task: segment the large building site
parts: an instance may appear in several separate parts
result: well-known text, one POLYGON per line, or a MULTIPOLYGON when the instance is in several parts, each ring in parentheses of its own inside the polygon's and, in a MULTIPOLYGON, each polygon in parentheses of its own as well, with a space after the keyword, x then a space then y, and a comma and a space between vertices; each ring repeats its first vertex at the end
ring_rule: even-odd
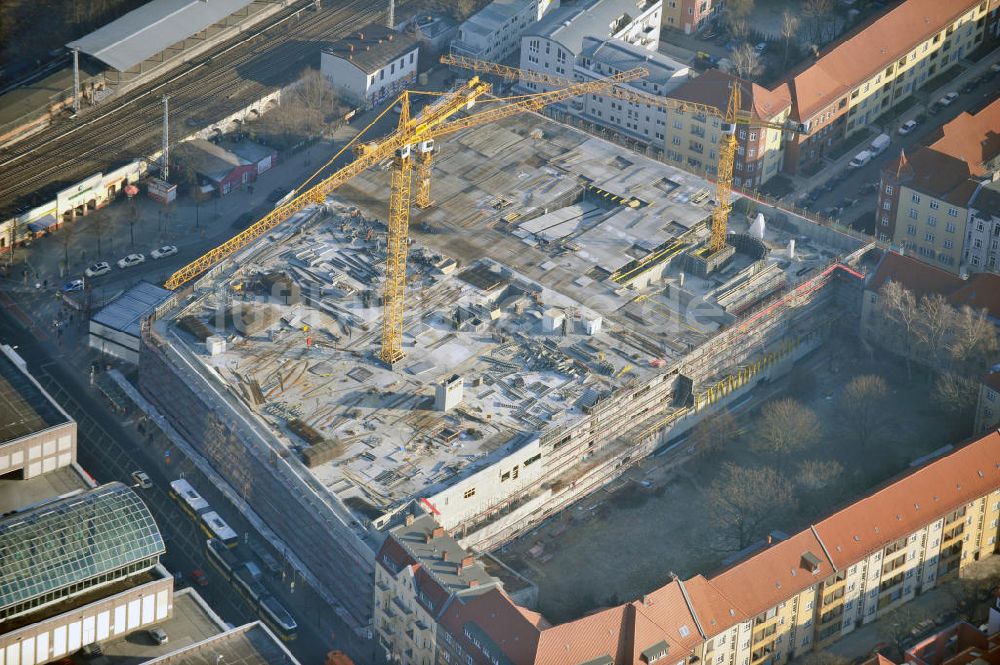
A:
POLYGON ((179 432, 207 456, 290 548, 308 574, 355 627, 367 624, 371 611, 370 582, 374 556, 388 529, 413 510, 425 512, 475 552, 491 551, 620 475, 716 410, 819 346, 839 325, 856 325, 862 281, 856 267, 867 249, 855 238, 792 216, 740 202, 732 213, 722 254, 709 249, 715 186, 708 181, 536 115, 525 114, 451 134, 436 143, 429 207, 412 209, 399 355, 384 362, 384 319, 390 158, 360 172, 320 205, 309 206, 216 266, 174 297, 142 331, 140 386, 179 432))

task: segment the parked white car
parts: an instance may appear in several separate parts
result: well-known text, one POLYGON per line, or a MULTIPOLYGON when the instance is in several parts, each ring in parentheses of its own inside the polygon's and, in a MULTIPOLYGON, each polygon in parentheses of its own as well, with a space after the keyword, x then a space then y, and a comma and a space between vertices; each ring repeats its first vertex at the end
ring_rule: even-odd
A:
POLYGON ((85 271, 85 275, 88 277, 97 277, 111 272, 111 266, 106 262, 100 262, 88 267, 85 271))
POLYGON ((950 105, 959 97, 958 93, 953 91, 948 93, 940 99, 939 99, 937 103, 942 106, 946 107, 950 105))
POLYGON ((861 167, 870 162, 873 156, 872 152, 866 149, 860 152, 849 162, 848 167, 852 169, 861 167))
POLYGON ((902 124, 898 130, 899 135, 906 135, 913 131, 917 127, 918 123, 914 120, 909 120, 902 124))
POLYGON ((145 262, 145 256, 140 253, 135 254, 131 254, 119 260, 117 264, 119 268, 123 269, 141 264, 145 262))
POLYGON ((170 256, 176 254, 178 250, 176 246, 168 245, 153 250, 151 253, 152 259, 158 259, 170 256))

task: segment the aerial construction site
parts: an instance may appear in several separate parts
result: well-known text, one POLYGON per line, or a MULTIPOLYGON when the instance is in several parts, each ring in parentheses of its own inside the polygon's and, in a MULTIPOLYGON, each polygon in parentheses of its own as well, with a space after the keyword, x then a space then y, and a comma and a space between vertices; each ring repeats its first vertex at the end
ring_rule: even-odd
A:
POLYGON ((400 337, 387 336, 384 316, 394 248, 386 207, 393 157, 371 161, 321 203, 315 201, 235 252, 178 294, 144 329, 140 366, 141 388, 178 430, 212 460, 253 509, 285 540, 307 575, 354 626, 365 626, 372 608, 367 583, 383 532, 412 510, 427 512, 469 549, 489 552, 613 479, 654 451, 661 450, 706 415, 744 395, 823 343, 860 303, 861 274, 855 270, 868 248, 851 236, 743 200, 735 206, 722 252, 709 248, 716 186, 698 177, 534 114, 521 114, 451 133, 433 145, 433 183, 419 182, 426 207, 413 211, 408 234, 400 337))

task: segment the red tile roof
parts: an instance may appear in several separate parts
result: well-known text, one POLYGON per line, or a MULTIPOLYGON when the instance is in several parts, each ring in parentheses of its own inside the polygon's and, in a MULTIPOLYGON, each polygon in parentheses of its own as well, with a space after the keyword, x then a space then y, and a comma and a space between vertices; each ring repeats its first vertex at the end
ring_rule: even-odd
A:
POLYGON ((969 306, 976 310, 986 309, 988 314, 994 318, 1000 318, 1000 275, 993 273, 975 273, 965 280, 958 276, 914 258, 901 255, 890 251, 884 257, 866 288, 875 291, 880 290, 884 284, 890 281, 896 282, 913 293, 916 298, 934 294, 941 294, 955 307, 969 306))
POLYGON ((815 527, 834 562, 840 568, 848 567, 873 552, 927 525, 963 505, 1000 487, 1000 434, 993 432, 980 439, 944 457, 929 464, 821 521, 815 527))
POLYGON ((670 647, 671 653, 680 652, 686 653, 703 641, 697 622, 686 602, 679 582, 675 580, 633 602, 637 617, 642 617, 647 627, 653 628, 656 635, 655 639, 645 639, 641 642, 637 637, 634 647, 636 654, 661 640, 666 641, 670 647))
POLYGON ((508 659, 516 665, 527 665, 534 663, 540 632, 519 610, 510 598, 499 589, 491 589, 485 593, 470 597, 455 596, 438 621, 462 646, 469 653, 474 655, 478 662, 486 662, 481 651, 465 635, 465 625, 471 622, 488 635, 508 659))
POLYGON ((939 137, 929 144, 930 148, 940 153, 948 155, 967 163, 972 173, 978 176, 984 175, 987 171, 983 164, 1000 154, 1000 99, 997 99, 974 115, 964 111, 949 122, 940 127, 935 134, 939 137))
MULTIPOLYGON (((549 626, 539 614, 517 607, 503 591, 495 588, 474 596, 454 596, 438 620, 477 662, 487 662, 481 650, 465 637, 465 627, 472 623, 515 665, 534 663, 541 665, 578 664, 607 655, 618 665, 642 662, 639 657, 642 651, 665 641, 669 647, 670 663, 685 657, 702 639, 702 633, 711 637, 776 605, 830 575, 835 567, 842 569, 1000 486, 1000 433, 992 432, 871 494, 805 530, 758 553, 710 579, 698 575, 683 583, 675 580, 635 601, 556 626, 549 626), (810 571, 803 555, 820 563, 817 572, 810 571)), ((392 550, 384 546, 380 553, 392 550)))
POLYGON ((933 294, 949 295, 964 284, 960 277, 919 260, 890 251, 883 258, 866 288, 877 292, 889 281, 896 282, 913 293, 916 298, 933 294))
POLYGON ((965 284, 949 296, 949 302, 954 306, 960 307, 966 304, 976 310, 986 309, 990 316, 1000 319, 1000 275, 993 273, 976 273, 969 277, 965 284))
POLYGON ((628 636, 624 630, 629 623, 626 619, 627 606, 617 606, 542 631, 538 643, 538 648, 534 662, 538 665, 564 665, 568 663, 583 663, 604 656, 610 657, 617 663, 627 663, 628 636))
POLYGON ((790 86, 793 92, 793 113, 798 120, 805 121, 842 97, 909 52, 912 48, 953 22, 957 18, 978 4, 978 0, 906 0, 870 23, 825 50, 815 62, 791 77, 790 86))
POLYGON ((711 638, 726 630, 736 623, 752 618, 746 613, 702 575, 697 575, 683 582, 700 625, 707 638, 711 638))
POLYGON ((750 111, 758 119, 768 121, 778 116, 789 107, 791 102, 787 89, 771 91, 751 82, 739 79, 729 74, 716 69, 711 69, 684 83, 669 93, 670 98, 704 104, 715 107, 722 113, 726 112, 728 105, 730 86, 733 81, 739 81, 741 88, 741 110, 750 111))
POLYGON ((982 377, 981 382, 988 387, 997 391, 1000 391, 1000 371, 995 371, 986 374, 982 377))
POLYGON ((731 600, 748 616, 755 616, 822 580, 834 571, 822 545, 811 530, 807 529, 773 545, 711 578, 710 582, 722 595, 731 600), (810 553, 820 561, 819 569, 813 574, 803 566, 803 555, 810 553))

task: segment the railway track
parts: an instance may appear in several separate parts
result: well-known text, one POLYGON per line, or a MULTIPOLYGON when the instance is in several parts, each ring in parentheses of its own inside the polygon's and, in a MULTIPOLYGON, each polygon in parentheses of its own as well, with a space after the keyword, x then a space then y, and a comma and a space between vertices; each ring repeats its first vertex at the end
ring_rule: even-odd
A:
POLYGON ((200 122, 209 114, 214 118, 225 117, 291 79, 310 57, 318 53, 324 40, 339 38, 377 19, 384 12, 380 1, 374 9, 370 0, 351 0, 336 7, 315 12, 311 0, 293 5, 267 26, 255 31, 237 43, 222 47, 165 80, 158 80, 129 94, 110 108, 82 118, 80 124, 69 126, 61 124, 15 145, 0 154, 0 210, 10 212, 23 205, 41 203, 58 188, 112 165, 154 152, 161 141, 161 95, 170 94, 172 134, 176 137, 192 118, 200 122))

